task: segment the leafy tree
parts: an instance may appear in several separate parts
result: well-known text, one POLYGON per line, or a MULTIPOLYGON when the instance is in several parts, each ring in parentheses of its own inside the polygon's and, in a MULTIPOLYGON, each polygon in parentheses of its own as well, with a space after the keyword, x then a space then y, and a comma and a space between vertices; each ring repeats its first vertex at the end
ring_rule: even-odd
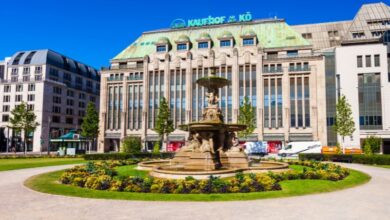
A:
POLYGON ((174 131, 173 121, 171 119, 170 114, 170 110, 169 106, 165 97, 163 97, 160 101, 158 112, 157 116, 155 129, 154 129, 160 137, 163 144, 164 139, 167 136, 172 132, 174 131))
POLYGON ((382 142, 382 139, 378 137, 372 136, 370 136, 363 141, 363 146, 369 145, 371 149, 371 152, 374 153, 379 153, 380 151, 381 146, 382 142))
POLYGON ((159 142, 155 142, 155 144, 154 144, 152 153, 153 155, 157 155, 160 154, 160 146, 159 142))
POLYGON ((134 136, 128 136, 123 139, 122 144, 121 151, 124 153, 129 153, 131 154, 138 153, 141 151, 141 147, 142 145, 140 137, 134 136))
POLYGON ((370 142, 365 142, 363 146, 363 149, 364 153, 368 155, 372 155, 373 151, 372 153, 372 148, 370 142))
MULTIPOLYGON (((336 133, 342 137, 342 141, 344 142, 344 137, 347 136, 351 136, 355 130, 355 125, 354 120, 352 116, 352 112, 350 104, 347 102, 346 98, 343 94, 338 101, 336 105, 336 109, 335 122, 333 128, 336 133)), ((344 153, 344 146, 342 146, 343 150, 344 153)))
POLYGON ((248 97, 246 95, 242 103, 242 104, 239 109, 239 114, 238 123, 247 125, 246 129, 242 131, 238 132, 238 136, 246 138, 248 135, 252 134, 255 129, 256 125, 255 123, 256 119, 256 116, 255 109, 252 105, 248 97))
POLYGON ((82 129, 81 135, 85 137, 91 141, 93 145, 94 144, 99 132, 99 116, 94 104, 95 103, 89 102, 86 109, 86 114, 81 125, 81 129, 82 129))
POLYGON ((33 111, 28 109, 26 104, 27 103, 23 102, 19 105, 15 105, 17 106, 11 111, 10 123, 9 127, 15 131, 19 133, 23 132, 24 135, 23 139, 24 145, 24 152, 26 155, 27 149, 27 142, 28 134, 35 131, 39 124, 36 120, 36 116, 33 111))

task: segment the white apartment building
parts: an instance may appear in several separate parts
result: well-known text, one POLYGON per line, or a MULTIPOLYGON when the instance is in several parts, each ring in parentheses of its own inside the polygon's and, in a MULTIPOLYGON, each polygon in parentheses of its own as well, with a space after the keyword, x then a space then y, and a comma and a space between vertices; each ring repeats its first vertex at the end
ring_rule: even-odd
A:
MULTIPOLYGON (((33 134, 28 134, 28 138, 27 142, 28 146, 27 150, 35 152, 46 151, 48 150, 50 138, 55 138, 73 129, 78 130, 82 122, 88 102, 93 102, 99 109, 100 76, 98 71, 93 68, 51 50, 20 51, 16 53, 9 59, 0 64, 0 93, 2 96, 0 98, 0 151, 11 151, 12 148, 18 151, 23 151, 23 145, 19 134, 8 128, 12 110, 17 105, 23 102, 27 103, 29 109, 32 109, 37 116, 37 121, 40 125, 33 134), (2 64, 5 68, 1 68, 2 64)), ((53 147, 49 147, 50 151, 57 150, 53 147)))

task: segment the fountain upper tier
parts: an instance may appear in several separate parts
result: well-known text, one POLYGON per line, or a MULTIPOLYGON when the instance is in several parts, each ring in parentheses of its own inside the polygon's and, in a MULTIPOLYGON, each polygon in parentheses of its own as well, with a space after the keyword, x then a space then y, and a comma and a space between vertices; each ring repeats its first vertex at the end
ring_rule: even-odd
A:
POLYGON ((212 74, 211 76, 198 79, 198 80, 195 82, 201 86, 205 87, 210 90, 213 90, 222 88, 226 86, 230 85, 230 81, 228 79, 221 77, 216 76, 212 74))

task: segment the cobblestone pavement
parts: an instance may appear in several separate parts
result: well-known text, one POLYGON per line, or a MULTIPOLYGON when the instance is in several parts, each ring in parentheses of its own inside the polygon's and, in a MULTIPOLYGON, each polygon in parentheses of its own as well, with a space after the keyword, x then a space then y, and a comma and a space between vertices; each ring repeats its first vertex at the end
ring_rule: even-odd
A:
POLYGON ((173 219, 305 219, 390 219, 390 169, 352 164, 346 164, 345 166, 365 172, 372 176, 372 180, 364 185, 336 192, 286 198, 248 201, 226 202, 154 202, 88 199, 61 196, 44 194, 33 191, 23 186, 24 180, 33 175, 66 168, 72 165, 28 169, 0 172, 0 219, 42 219, 46 220, 65 219, 173 219))

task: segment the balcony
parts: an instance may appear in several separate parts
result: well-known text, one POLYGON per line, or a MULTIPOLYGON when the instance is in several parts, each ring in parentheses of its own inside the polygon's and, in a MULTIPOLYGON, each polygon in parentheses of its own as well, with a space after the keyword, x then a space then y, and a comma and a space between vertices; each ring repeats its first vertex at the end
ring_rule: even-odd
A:
POLYGON ((108 81, 123 81, 123 78, 125 77, 121 76, 112 76, 114 77, 110 77, 109 76, 108 81))
POLYGON ((283 72, 282 68, 263 68, 263 73, 268 73, 266 74, 271 73, 283 73, 283 72))
POLYGON ((299 54, 294 54, 276 55, 268 56, 268 57, 263 60, 271 60, 288 59, 306 58, 310 58, 322 56, 322 54, 320 53, 303 53, 299 54))
POLYGON ((136 80, 143 80, 143 77, 139 76, 129 76, 128 75, 127 80, 131 81, 136 80))
POLYGON ((307 72, 311 71, 311 68, 309 66, 305 66, 301 67, 297 66, 299 67, 289 67, 288 71, 291 72, 307 72))

